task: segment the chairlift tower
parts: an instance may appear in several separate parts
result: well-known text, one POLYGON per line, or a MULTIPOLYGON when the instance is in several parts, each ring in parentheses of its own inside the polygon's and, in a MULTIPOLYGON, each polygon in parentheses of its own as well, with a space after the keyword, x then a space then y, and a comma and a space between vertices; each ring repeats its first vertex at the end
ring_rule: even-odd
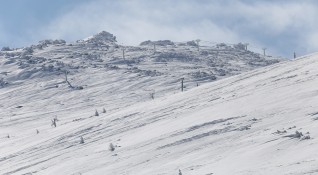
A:
POLYGON ((184 84, 183 86, 184 78, 181 78, 181 90, 183 93, 184 84))
POLYGON ((198 52, 200 50, 199 47, 199 42, 202 40, 198 39, 194 41, 196 42, 198 48, 198 52))
POLYGON ((266 52, 267 48, 262 48, 263 52, 263 55, 266 56, 266 52))
POLYGON ((247 52, 248 48, 249 43, 245 43, 244 46, 245 44, 245 49, 247 52))
POLYGON ((124 48, 123 46, 122 51, 123 60, 125 60, 125 46, 124 48))

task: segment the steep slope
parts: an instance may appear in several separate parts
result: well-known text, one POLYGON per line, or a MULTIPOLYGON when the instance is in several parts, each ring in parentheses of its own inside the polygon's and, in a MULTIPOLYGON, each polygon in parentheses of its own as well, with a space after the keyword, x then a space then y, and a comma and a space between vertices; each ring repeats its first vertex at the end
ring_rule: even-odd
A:
MULTIPOLYGON (((10 139, 2 136, 0 144, 0 170, 1 174, 139 174, 177 174, 179 169, 185 174, 314 174, 318 172, 316 167, 317 161, 317 116, 318 93, 316 85, 318 81, 317 74, 318 54, 296 60, 267 67, 204 85, 182 93, 143 102, 118 110, 108 102, 103 101, 103 97, 96 93, 98 89, 87 89, 85 93, 90 98, 95 98, 95 102, 100 101, 99 105, 81 101, 79 95, 80 91, 70 91, 66 87, 58 90, 49 88, 44 92, 38 88, 41 84, 34 79, 30 80, 29 84, 22 87, 17 86, 1 90, 2 106, 6 110, 1 110, 1 133, 10 133, 10 139), (50 126, 50 119, 55 115, 59 117, 58 126, 54 128, 50 126), (109 109, 106 113, 102 113, 98 116, 93 116, 95 108, 101 111, 102 105, 109 109), (14 97, 23 88, 24 95, 20 94, 21 101, 17 101, 14 97), (34 92, 42 93, 42 98, 32 99, 34 92), (108 150, 109 143, 116 145, 114 153, 108 150), (297 131, 302 132, 304 136, 293 135, 297 131), (80 144, 80 136, 84 137, 85 143, 80 144), (24 105, 20 108, 15 108, 19 105, 24 105), (41 132, 36 134, 36 128, 41 132)), ((92 81, 98 85, 98 77, 92 81)), ((99 85, 100 90, 108 85, 99 85)))
MULTIPOLYGON (((196 87, 197 79, 186 78, 186 92, 180 92, 178 79, 193 67, 192 61, 167 61, 168 69, 155 65, 151 56, 146 56, 144 61, 138 63, 138 69, 143 66, 144 70, 157 70, 154 76, 130 71, 127 62, 134 59, 112 59, 122 54, 120 47, 116 52, 116 44, 108 47, 115 49, 100 58, 87 56, 97 50, 87 49, 88 55, 68 57, 77 53, 82 55, 90 43, 76 43, 71 45, 63 44, 49 45, 39 50, 35 49, 30 56, 28 49, 4 52, 14 54, 10 58, 0 59, 1 71, 7 81, 0 90, 0 174, 130 174, 134 175, 165 174, 178 174, 179 169, 185 174, 195 175, 228 174, 244 175, 249 174, 318 174, 317 159, 318 92, 316 85, 318 81, 318 53, 295 60, 276 64, 226 78, 196 87), (69 70, 68 80, 75 86, 84 86, 82 90, 71 89, 65 82, 63 70, 69 70), (51 120, 57 117, 57 127, 51 126, 51 120), (109 151, 109 143, 115 144, 115 151, 109 151), (154 101, 148 96, 155 90, 154 101), (95 110, 99 111, 99 116, 95 116, 95 110), (54 67, 47 65, 51 60, 54 67), (106 113, 102 113, 102 108, 106 108, 106 113), (84 143, 80 143, 83 136, 84 143), (97 60, 102 60, 99 65, 97 60)), ((204 57, 200 58, 197 64, 204 65, 204 57)), ((176 46, 175 52, 186 53, 176 46)), ((132 53, 138 55, 143 54, 137 51, 132 53)), ((242 68, 239 72, 248 71, 242 68)), ((236 60, 241 63, 241 59, 236 60)))

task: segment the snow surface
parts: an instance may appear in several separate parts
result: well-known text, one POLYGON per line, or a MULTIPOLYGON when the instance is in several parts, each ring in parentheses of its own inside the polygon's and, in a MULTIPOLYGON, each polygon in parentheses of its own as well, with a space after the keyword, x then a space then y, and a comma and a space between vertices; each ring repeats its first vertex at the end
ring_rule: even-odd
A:
POLYGON ((0 174, 62 174, 163 175, 178 174, 180 169, 183 175, 209 175, 288 174, 318 174, 317 162, 318 146, 317 136, 318 116, 318 91, 316 85, 318 81, 318 54, 313 54, 296 60, 279 62, 276 58, 263 57, 254 53, 233 48, 203 48, 198 52, 196 47, 181 45, 156 47, 156 53, 148 46, 132 47, 101 43, 78 43, 51 44, 10 51, 0 52, 1 75, 7 83, 0 87, 0 174), (68 80, 75 87, 83 87, 83 89, 70 88, 65 81, 64 71, 69 71, 68 80), (180 92, 180 77, 185 78, 185 92, 180 92), (51 126, 51 119, 58 118, 57 127, 51 126), (114 151, 108 150, 111 142, 115 147, 114 151), (125 59, 121 58, 123 48, 125 48, 125 59), (295 131, 302 132, 303 136, 295 135, 295 131), (154 100, 149 96, 154 92, 154 100), (101 113, 104 107, 107 113, 101 113), (95 117, 95 110, 100 114, 95 117), (83 136, 84 143, 80 143, 83 136))

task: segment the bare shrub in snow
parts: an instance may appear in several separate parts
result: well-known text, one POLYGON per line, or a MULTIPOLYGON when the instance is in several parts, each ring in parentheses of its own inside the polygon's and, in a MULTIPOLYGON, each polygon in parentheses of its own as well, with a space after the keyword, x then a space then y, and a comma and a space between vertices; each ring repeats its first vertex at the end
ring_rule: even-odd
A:
POLYGON ((153 45, 154 43, 152 41, 148 40, 146 41, 144 41, 139 44, 141 46, 149 45, 153 45))
POLYGON ((68 76, 69 71, 65 70, 64 72, 65 76, 65 80, 67 84, 68 82, 69 87, 74 88, 68 80, 67 74, 68 76))
POLYGON ((53 40, 49 39, 50 40, 45 40, 39 41, 39 45, 44 46, 50 45, 55 44, 53 45, 60 44, 65 44, 66 42, 66 41, 61 39, 57 40, 53 40))
POLYGON ((281 130, 276 130, 278 131, 274 132, 274 134, 283 134, 288 132, 285 130, 279 131, 281 130))
POLYGON ((31 47, 26 47, 22 50, 25 51, 23 53, 24 55, 28 55, 33 53, 33 48, 31 47))
POLYGON ((246 48, 244 44, 240 43, 236 44, 233 46, 235 49, 241 50, 245 50, 245 48, 246 48))
POLYGON ((2 47, 1 51, 10 51, 12 50, 8 47, 2 47))
POLYGON ((67 41, 61 39, 59 40, 53 40, 52 43, 56 45, 57 44, 65 44, 66 42, 67 41))
POLYGON ((295 134, 292 134, 284 136, 284 137, 297 138, 301 138, 303 136, 302 132, 296 131, 295 130, 295 134))
POLYGON ((51 126, 57 127, 57 121, 58 121, 57 117, 54 118, 50 121, 52 122, 51 126))
POLYGON ((142 46, 151 45, 151 46, 155 44, 155 45, 160 46, 169 46, 167 45, 173 46, 175 45, 172 41, 168 40, 164 40, 152 41, 148 40, 146 41, 145 41, 141 43, 140 42, 140 46, 142 46))
POLYGON ((291 127, 287 128, 290 130, 291 129, 296 128, 296 126, 291 127))
POLYGON ((247 126, 242 126, 236 129, 236 130, 241 131, 243 131, 251 129, 251 125, 245 125, 247 126))
POLYGON ((304 136, 300 139, 303 140, 311 139, 310 135, 305 135, 307 136, 304 136))
POLYGON ((198 46, 196 42, 194 41, 189 41, 186 43, 188 46, 192 46, 197 47, 198 46))
POLYGON ((296 131, 294 135, 295 138, 301 138, 303 136, 302 132, 300 132, 296 131))
POLYGON ((0 80, 0 88, 4 87, 9 84, 8 82, 4 81, 4 79, 2 77, 0 80))
POLYGON ((75 86, 74 89, 79 90, 83 90, 84 89, 83 86, 75 86))
POLYGON ((197 80, 203 81, 201 80, 216 80, 217 78, 216 76, 211 73, 209 73, 202 71, 196 71, 198 72, 194 72, 190 73, 191 76, 197 80))
POLYGON ((67 76, 69 72, 70 71, 65 70, 64 72, 65 76, 65 81, 69 86, 71 88, 76 90, 80 90, 84 89, 83 86, 74 86, 68 81, 68 77, 67 76))
POLYGON ((303 135, 303 133, 302 132, 296 131, 295 134, 293 134, 285 136, 285 137, 296 138, 301 139, 299 140, 304 140, 311 139, 311 138, 308 131, 307 134, 309 135, 303 135))

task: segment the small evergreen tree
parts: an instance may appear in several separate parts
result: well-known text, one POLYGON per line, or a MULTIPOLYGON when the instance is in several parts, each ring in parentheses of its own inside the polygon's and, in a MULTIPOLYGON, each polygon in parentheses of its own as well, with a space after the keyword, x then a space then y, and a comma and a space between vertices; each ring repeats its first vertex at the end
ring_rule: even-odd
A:
POLYGON ((110 151, 114 151, 115 149, 114 145, 111 143, 109 145, 109 149, 110 151))
POLYGON ((154 98, 155 92, 151 92, 153 93, 150 93, 150 98, 154 100, 155 96, 154 98))
POLYGON ((99 114, 97 110, 95 112, 95 116, 99 116, 99 114))
POLYGON ((104 107, 102 113, 106 113, 106 109, 104 107))
POLYGON ((80 140, 80 144, 84 144, 85 143, 83 137, 81 135, 80 140))

